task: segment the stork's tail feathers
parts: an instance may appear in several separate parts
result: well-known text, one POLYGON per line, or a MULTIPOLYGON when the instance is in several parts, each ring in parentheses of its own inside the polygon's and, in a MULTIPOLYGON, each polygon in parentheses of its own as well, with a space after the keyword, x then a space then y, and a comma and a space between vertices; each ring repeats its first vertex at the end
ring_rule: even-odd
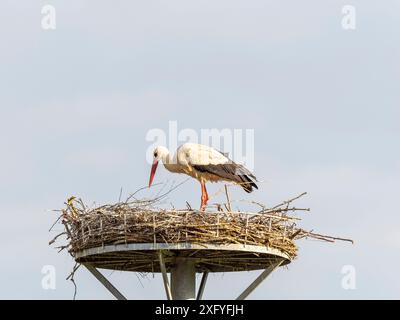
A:
POLYGON ((256 178, 248 169, 243 166, 238 164, 234 164, 235 168, 236 183, 240 185, 247 193, 251 193, 253 190, 253 188, 258 189, 258 187, 255 182, 257 182, 256 178))
POLYGON ((244 182, 240 183, 240 184, 244 190, 248 193, 250 193, 253 191, 253 187, 254 188, 258 190, 258 186, 256 185, 254 181, 253 181, 247 176, 241 176, 242 179, 248 181, 244 182))

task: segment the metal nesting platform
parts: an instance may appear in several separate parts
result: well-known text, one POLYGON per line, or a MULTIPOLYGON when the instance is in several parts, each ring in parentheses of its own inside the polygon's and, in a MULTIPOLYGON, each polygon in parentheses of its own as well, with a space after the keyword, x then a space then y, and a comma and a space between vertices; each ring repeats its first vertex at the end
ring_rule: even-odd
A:
POLYGON ((168 300, 201 299, 209 273, 222 272, 232 272, 264 270, 258 278, 237 298, 240 300, 245 299, 265 278, 279 266, 287 265, 291 262, 291 258, 280 250, 263 246, 259 246, 239 244, 226 244, 222 245, 212 244, 178 243, 174 244, 158 243, 132 243, 126 244, 109 245, 75 252, 76 261, 86 266, 89 271, 118 299, 126 299, 96 268, 103 269, 148 273, 162 273, 168 300), (196 273, 204 273, 196 296, 196 273), (170 282, 167 273, 171 273, 170 282))
POLYGON ((278 260, 283 260, 282 265, 290 263, 291 259, 284 253, 276 249, 259 246, 235 244, 225 245, 184 243, 168 244, 139 243, 137 244, 125 244, 113 245, 83 250, 75 254, 76 261, 83 264, 88 263, 97 268, 125 271, 141 272, 146 273, 161 272, 159 260, 159 251, 163 251, 165 266, 168 273, 175 267, 177 258, 184 258, 193 262, 197 272, 229 272, 250 271, 264 269, 278 260))

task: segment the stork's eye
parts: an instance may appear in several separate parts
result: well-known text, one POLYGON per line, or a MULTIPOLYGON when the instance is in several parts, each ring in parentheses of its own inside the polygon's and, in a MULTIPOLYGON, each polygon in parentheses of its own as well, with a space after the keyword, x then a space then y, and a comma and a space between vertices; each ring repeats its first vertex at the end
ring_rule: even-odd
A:
POLYGON ((156 152, 154 152, 154 157, 157 158, 158 157, 158 153, 156 152))

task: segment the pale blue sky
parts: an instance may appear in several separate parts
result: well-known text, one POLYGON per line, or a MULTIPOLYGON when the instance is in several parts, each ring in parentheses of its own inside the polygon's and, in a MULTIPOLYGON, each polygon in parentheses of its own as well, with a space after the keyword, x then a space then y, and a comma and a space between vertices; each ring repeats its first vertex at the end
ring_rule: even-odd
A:
MULTIPOLYGON (((90 202, 105 203, 115 201, 121 187, 127 192, 134 191, 148 182, 149 166, 146 162, 146 133, 153 128, 167 129, 169 120, 177 120, 179 129, 236 128, 255 130, 255 173, 263 182, 258 192, 247 195, 237 188, 231 196, 273 204, 304 191, 310 194, 298 204, 312 208, 311 214, 304 214, 303 227, 323 233, 353 238, 355 245, 345 243, 329 244, 312 241, 299 241, 299 258, 285 269, 280 269, 250 297, 256 299, 297 298, 400 298, 400 286, 396 273, 400 266, 400 216, 397 203, 400 187, 399 117, 400 91, 400 3, 394 0, 376 1, 276 1, 122 1, 78 0, 62 1, 3 0, 0 5, 0 106, 1 110, 0 143, 1 240, 2 264, 0 298, 71 299, 74 286, 65 280, 74 263, 66 252, 60 254, 46 245, 55 233, 47 233, 56 216, 46 210, 60 208, 68 195, 75 194, 90 202), (41 29, 41 6, 53 4, 57 11, 57 30, 48 32, 41 29), (344 4, 355 5, 357 12, 357 29, 352 31, 343 31, 341 9, 344 4), (357 270, 357 290, 346 291, 341 288, 341 268, 352 264, 357 270), (55 265, 57 272, 57 290, 43 291, 41 270, 44 265, 55 265)), ((138 280, 136 275, 104 272, 129 297, 135 299, 165 298, 160 277, 138 280)), ((235 298, 258 273, 213 275, 205 293, 206 298, 235 298)), ((107 299, 112 297, 83 268, 77 275, 78 299, 107 299)), ((196 182, 190 182, 179 192, 169 198, 178 208, 187 201, 198 204, 199 188, 196 182)), ((182 181, 185 177, 173 176, 160 168, 156 181, 182 181)), ((219 188, 213 184, 210 194, 219 188)))

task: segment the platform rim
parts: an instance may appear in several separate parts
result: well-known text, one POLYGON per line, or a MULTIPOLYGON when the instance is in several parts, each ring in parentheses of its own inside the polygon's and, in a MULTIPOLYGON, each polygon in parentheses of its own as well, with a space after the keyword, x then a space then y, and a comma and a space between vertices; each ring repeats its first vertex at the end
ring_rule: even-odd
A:
POLYGON ((275 256, 286 260, 286 264, 291 263, 293 259, 287 254, 276 248, 243 244, 230 244, 188 243, 173 243, 175 244, 167 243, 130 243, 124 244, 108 245, 80 250, 75 252, 74 257, 76 259, 82 259, 91 256, 116 252, 133 251, 148 251, 171 250, 192 250, 196 251, 201 250, 210 250, 233 251, 266 254, 275 256))

